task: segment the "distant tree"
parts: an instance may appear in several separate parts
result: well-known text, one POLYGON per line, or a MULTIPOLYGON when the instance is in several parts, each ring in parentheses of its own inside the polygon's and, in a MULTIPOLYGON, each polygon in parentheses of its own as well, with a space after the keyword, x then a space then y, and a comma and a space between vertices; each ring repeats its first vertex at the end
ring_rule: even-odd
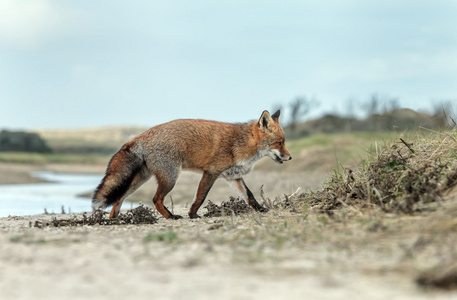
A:
POLYGON ((290 111, 290 118, 288 126, 290 130, 295 131, 297 126, 298 122, 302 120, 302 118, 310 113, 314 108, 318 107, 320 103, 315 99, 311 99, 304 97, 296 97, 293 101, 289 103, 290 111))
POLYGON ((384 101, 383 112, 384 114, 389 113, 391 113, 396 110, 400 108, 400 103, 398 98, 386 98, 384 101))
POLYGON ((393 112, 400 107, 399 104, 399 99, 388 96, 382 96, 378 93, 374 93, 366 103, 362 105, 366 112, 369 122, 369 126, 368 130, 372 130, 376 131, 383 130, 392 130, 394 121, 393 116, 393 112))
POLYGON ((379 113, 379 107, 380 99, 378 94, 376 93, 374 93, 366 103, 361 106, 366 110, 368 118, 369 117, 379 113))
POLYGON ((10 131, 4 130, 0 132, 0 151, 13 151, 30 152, 34 152, 45 153, 52 152, 45 142, 38 134, 34 133, 25 132, 19 131, 10 131))

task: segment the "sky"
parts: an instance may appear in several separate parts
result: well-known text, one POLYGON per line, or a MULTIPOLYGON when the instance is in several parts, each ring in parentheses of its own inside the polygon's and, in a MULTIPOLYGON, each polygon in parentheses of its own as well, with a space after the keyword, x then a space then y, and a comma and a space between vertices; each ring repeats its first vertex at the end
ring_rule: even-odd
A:
POLYGON ((287 105, 297 97, 313 98, 321 103, 309 117, 330 113, 346 113, 348 100, 353 98, 354 110, 362 112, 362 103, 376 93, 386 98, 398 98, 401 106, 418 110, 431 109, 436 102, 449 101, 457 108, 457 0, 378 1, 356 0, 225 1, 203 0, 158 1, 78 0, 0 0, 0 128, 17 129, 52 128, 81 128, 120 125, 152 126, 178 118, 200 118, 231 122, 243 122, 259 118, 263 110, 283 105, 283 119, 287 120, 287 105))

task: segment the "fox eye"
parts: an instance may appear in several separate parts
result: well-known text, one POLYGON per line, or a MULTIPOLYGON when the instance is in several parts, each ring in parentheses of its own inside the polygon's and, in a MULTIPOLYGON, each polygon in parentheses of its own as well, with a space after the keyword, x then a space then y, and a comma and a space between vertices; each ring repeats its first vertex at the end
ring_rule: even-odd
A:
POLYGON ((282 146, 282 142, 277 142, 278 146, 282 146))

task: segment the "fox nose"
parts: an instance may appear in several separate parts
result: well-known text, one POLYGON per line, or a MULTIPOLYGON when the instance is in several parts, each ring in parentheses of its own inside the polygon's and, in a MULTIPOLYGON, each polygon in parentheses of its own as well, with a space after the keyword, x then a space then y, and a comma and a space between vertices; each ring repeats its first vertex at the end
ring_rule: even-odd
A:
POLYGON ((289 156, 289 160, 292 160, 292 156, 289 156))

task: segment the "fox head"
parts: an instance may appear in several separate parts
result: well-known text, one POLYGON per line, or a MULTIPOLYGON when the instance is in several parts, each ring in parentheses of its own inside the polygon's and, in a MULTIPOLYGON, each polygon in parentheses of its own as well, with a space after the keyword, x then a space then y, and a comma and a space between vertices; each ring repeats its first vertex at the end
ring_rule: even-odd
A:
POLYGON ((288 150, 285 145, 285 140, 283 131, 279 123, 280 114, 280 110, 277 110, 272 116, 268 111, 264 110, 259 120, 257 125, 259 129, 260 145, 261 149, 264 151, 265 155, 269 157, 277 163, 281 164, 285 161, 291 160, 292 158, 288 150))

